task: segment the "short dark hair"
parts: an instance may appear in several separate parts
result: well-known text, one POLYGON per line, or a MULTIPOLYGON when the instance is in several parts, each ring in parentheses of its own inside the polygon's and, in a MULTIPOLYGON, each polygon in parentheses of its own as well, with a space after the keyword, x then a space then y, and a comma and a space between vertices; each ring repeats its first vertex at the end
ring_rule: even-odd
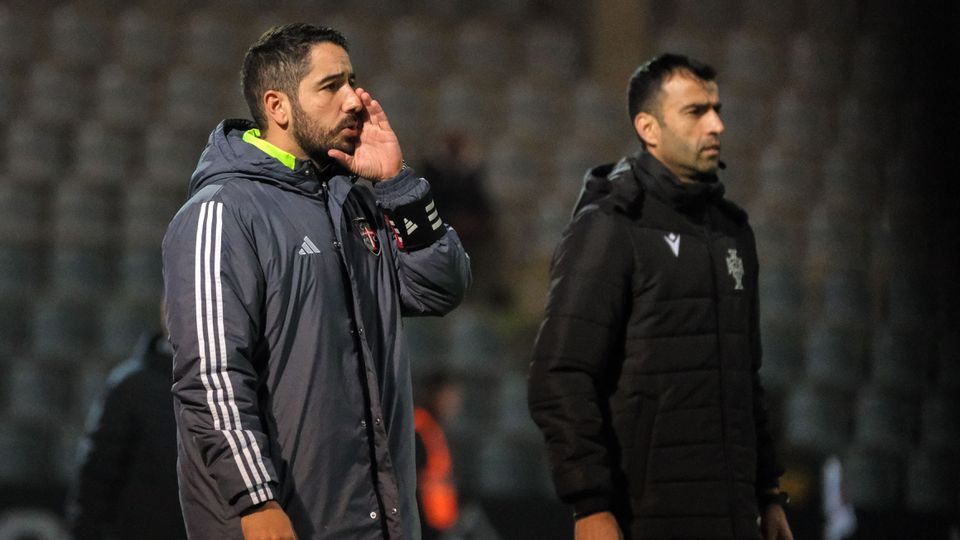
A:
POLYGON ((631 122, 641 112, 647 112, 659 118, 659 111, 656 106, 664 82, 673 74, 679 71, 685 71, 704 81, 713 81, 716 77, 716 72, 711 66, 683 55, 666 53, 654 57, 636 69, 630 78, 628 86, 628 110, 631 122))
POLYGON ((325 42, 333 43, 348 51, 348 43, 341 33, 332 28, 304 23, 294 23, 274 27, 263 34, 246 52, 241 71, 241 84, 243 93, 253 119, 262 128, 266 128, 266 117, 261 101, 263 94, 269 90, 282 91, 292 99, 296 99, 300 82, 309 70, 309 55, 313 45, 325 42))

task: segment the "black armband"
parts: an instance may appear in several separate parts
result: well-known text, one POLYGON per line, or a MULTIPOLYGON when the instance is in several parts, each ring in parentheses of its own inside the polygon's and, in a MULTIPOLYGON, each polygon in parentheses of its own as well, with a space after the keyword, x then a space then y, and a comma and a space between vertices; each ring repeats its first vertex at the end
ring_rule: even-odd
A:
POLYGON ((412 251, 429 246, 443 236, 446 231, 435 204, 431 193, 429 189, 421 199, 394 209, 385 211, 385 216, 390 227, 393 232, 398 248, 405 251, 412 251))

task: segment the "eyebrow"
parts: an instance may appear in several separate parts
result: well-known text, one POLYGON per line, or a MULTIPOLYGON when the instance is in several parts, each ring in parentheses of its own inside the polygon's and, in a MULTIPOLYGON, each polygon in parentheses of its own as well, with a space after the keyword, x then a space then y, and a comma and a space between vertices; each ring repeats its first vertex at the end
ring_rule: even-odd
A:
POLYGON ((347 79, 355 77, 355 74, 351 72, 340 72, 326 76, 317 82, 316 81, 316 86, 321 86, 325 85, 330 82, 347 78, 347 79))
POLYGON ((688 104, 682 107, 680 111, 688 111, 700 109, 716 109, 718 112, 722 106, 722 102, 716 101, 718 102, 697 102, 688 104))

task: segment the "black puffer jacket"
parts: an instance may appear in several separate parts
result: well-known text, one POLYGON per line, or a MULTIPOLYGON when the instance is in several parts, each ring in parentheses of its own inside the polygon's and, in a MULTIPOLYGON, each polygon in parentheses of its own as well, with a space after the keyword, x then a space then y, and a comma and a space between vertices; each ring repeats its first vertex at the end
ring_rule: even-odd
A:
POLYGON ((547 311, 537 339, 529 380, 530 413, 545 434, 556 488, 561 498, 579 513, 613 510, 627 538, 758 538, 756 492, 775 486, 782 472, 774 457, 758 375, 761 353, 758 331, 757 260, 754 237, 743 211, 723 199, 723 187, 714 176, 693 184, 682 184, 652 155, 642 152, 613 166, 599 167, 589 174, 578 208, 555 253, 547 311))

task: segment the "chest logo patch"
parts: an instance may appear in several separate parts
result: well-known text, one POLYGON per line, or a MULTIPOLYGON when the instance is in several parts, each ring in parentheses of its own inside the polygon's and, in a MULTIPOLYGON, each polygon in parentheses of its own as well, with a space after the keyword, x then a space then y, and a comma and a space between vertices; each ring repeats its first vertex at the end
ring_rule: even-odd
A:
POLYGON ((376 232, 370 224, 365 218, 355 218, 354 222, 358 232, 364 244, 370 252, 376 255, 380 255, 380 246, 378 241, 376 232))
POLYGON ((728 255, 726 259, 728 274, 734 278, 735 282, 735 290, 743 290, 744 288, 742 282, 744 271, 743 260, 738 255, 736 249, 728 249, 728 255))
POLYGON ((670 233, 664 236, 664 240, 665 240, 676 257, 679 257, 680 241, 680 236, 675 233, 670 233))

